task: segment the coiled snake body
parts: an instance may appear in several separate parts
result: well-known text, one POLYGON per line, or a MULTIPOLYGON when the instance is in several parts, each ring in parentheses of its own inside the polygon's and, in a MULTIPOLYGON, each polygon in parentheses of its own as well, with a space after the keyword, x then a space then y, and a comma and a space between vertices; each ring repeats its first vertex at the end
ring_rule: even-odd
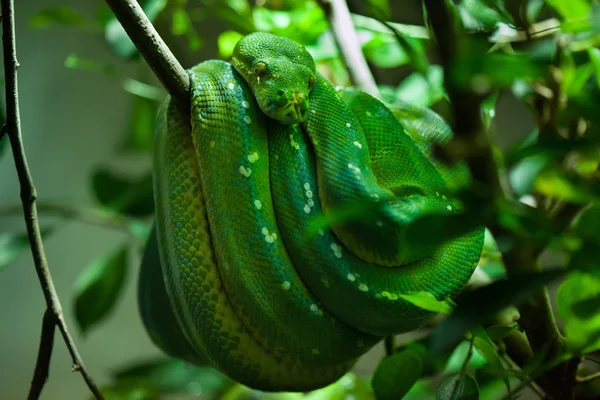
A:
POLYGON ((406 246, 407 225, 421 216, 456 212, 460 203, 439 193, 460 184, 460 173, 445 168, 426 156, 428 141, 438 140, 423 134, 421 142, 412 140, 390 109, 366 93, 354 91, 339 92, 315 70, 315 63, 304 47, 290 40, 257 32, 240 39, 231 64, 221 61, 206 61, 189 70, 191 82, 191 121, 185 121, 169 101, 159 114, 155 145, 154 176, 157 233, 152 236, 161 258, 148 250, 142 267, 139 285, 140 310, 151 337, 166 353, 196 363, 209 363, 240 383, 263 390, 303 391, 322 387, 338 379, 362 355, 385 336, 418 328, 433 316, 398 296, 413 291, 430 291, 440 300, 458 294, 473 272, 481 252, 483 233, 482 228, 439 246, 406 246), (309 220, 323 213, 335 216, 336 211, 358 206, 361 218, 334 219, 331 228, 307 235, 309 220))

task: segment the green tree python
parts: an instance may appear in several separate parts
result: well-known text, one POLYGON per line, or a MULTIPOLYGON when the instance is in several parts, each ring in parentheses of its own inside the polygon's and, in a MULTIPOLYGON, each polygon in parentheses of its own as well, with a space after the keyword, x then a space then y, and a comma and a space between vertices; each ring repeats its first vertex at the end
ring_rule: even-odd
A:
POLYGON ((355 360, 388 335, 409 331, 423 326, 434 315, 404 300, 400 295, 415 291, 428 291, 440 300, 455 296, 466 284, 479 260, 483 242, 483 227, 436 246, 410 242, 410 224, 423 216, 456 213, 462 204, 446 193, 464 183, 464 171, 445 167, 430 156, 430 144, 449 138, 411 115, 410 106, 396 112, 372 96, 356 90, 338 90, 315 69, 315 62, 302 44, 266 33, 253 33, 242 38, 235 47, 231 63, 210 59, 190 69, 191 120, 185 120, 168 99, 158 114, 154 148, 154 188, 156 223, 141 267, 138 296, 143 321, 153 341, 168 354, 194 363, 211 365, 242 384, 265 391, 307 391, 333 383, 353 366, 355 360), (332 216, 328 227, 310 232, 311 221, 318 216, 332 216), (359 206, 359 217, 335 218, 339 210, 350 210, 359 206))

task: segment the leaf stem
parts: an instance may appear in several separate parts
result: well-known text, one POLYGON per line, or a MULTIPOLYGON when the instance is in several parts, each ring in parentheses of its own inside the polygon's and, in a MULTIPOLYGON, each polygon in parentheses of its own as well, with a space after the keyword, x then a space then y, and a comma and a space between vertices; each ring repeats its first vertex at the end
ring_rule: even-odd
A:
POLYGON ((50 360, 52 343, 51 332, 56 324, 61 332, 70 353, 73 361, 91 391, 98 400, 103 398, 97 387, 85 368, 82 360, 68 330, 63 314, 62 307, 54 286, 45 255, 39 224, 36 205, 36 191, 28 166, 22 140, 18 95, 17 69, 19 65, 17 60, 14 15, 14 0, 1 0, 3 38, 3 51, 6 88, 6 133, 9 138, 15 165, 20 183, 21 198, 28 235, 35 266, 47 306, 39 354, 29 399, 38 399, 47 378, 50 360))

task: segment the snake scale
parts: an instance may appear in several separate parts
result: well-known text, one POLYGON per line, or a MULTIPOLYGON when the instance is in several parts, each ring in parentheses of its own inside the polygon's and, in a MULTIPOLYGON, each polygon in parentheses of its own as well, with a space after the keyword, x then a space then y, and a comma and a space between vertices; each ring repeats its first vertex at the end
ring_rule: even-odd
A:
POLYGON ((483 241, 483 228, 435 246, 410 243, 410 224, 425 215, 456 213, 461 203, 444 193, 464 182, 464 172, 444 167, 430 157, 430 144, 448 137, 409 116, 410 107, 396 111, 366 93, 354 90, 336 90, 315 68, 315 62, 303 46, 291 40, 262 32, 244 36, 236 45, 231 63, 215 60, 206 61, 188 70, 191 82, 191 120, 185 120, 168 99, 158 114, 154 151, 154 183, 156 222, 141 268, 138 290, 141 315, 152 340, 168 354, 195 363, 210 364, 241 384, 267 391, 306 391, 330 384, 350 369, 357 359, 387 335, 409 331, 424 325, 433 315, 399 297, 412 291, 428 291, 441 300, 455 295, 463 288, 478 263, 483 241), (332 216, 329 227, 310 233, 310 221, 318 215, 332 216), (355 205, 361 214, 339 219, 339 210, 352 210, 355 205))

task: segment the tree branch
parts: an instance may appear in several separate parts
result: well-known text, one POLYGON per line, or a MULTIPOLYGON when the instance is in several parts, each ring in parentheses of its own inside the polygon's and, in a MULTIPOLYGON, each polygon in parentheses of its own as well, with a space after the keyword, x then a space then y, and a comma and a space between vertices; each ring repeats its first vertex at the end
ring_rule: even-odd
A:
POLYGON ((190 114, 190 100, 189 91, 190 87, 189 76, 157 32, 139 5, 136 0, 105 0, 138 50, 174 100, 180 112, 185 116, 190 114))
MULTIPOLYGON (((84 368, 83 362, 69 333, 63 314, 62 307, 54 286, 45 255, 38 220, 36 205, 36 192, 26 159, 22 141, 18 97, 17 70, 19 66, 16 55, 16 48, 14 14, 14 0, 2 0, 2 9, 3 49, 6 89, 6 133, 9 138, 21 189, 21 198, 29 240, 36 270, 46 302, 47 308, 46 314, 50 313, 61 332, 73 359, 73 363, 77 366, 88 386, 97 399, 103 399, 92 379, 84 368)), ((39 349, 44 353, 39 355, 35 375, 33 379, 30 398, 35 399, 39 396, 48 375, 49 358, 51 354, 49 348, 52 344, 50 339, 50 317, 45 315, 42 342, 39 349)))
POLYGON ((35 370, 31 385, 30 391, 28 396, 28 400, 38 399, 40 395, 44 385, 48 378, 49 374, 49 369, 53 348, 56 323, 55 315, 47 308, 43 318, 41 338, 35 370))
POLYGON ((316 0, 324 11, 329 21, 338 49, 350 76, 352 83, 362 90, 380 99, 380 94, 375 81, 370 71, 367 63, 363 55, 359 40, 348 8, 345 0, 316 0))
POLYGON ((600 372, 598 372, 585 376, 580 376, 576 377, 576 382, 577 384, 581 384, 591 382, 595 380, 600 379, 600 372))

